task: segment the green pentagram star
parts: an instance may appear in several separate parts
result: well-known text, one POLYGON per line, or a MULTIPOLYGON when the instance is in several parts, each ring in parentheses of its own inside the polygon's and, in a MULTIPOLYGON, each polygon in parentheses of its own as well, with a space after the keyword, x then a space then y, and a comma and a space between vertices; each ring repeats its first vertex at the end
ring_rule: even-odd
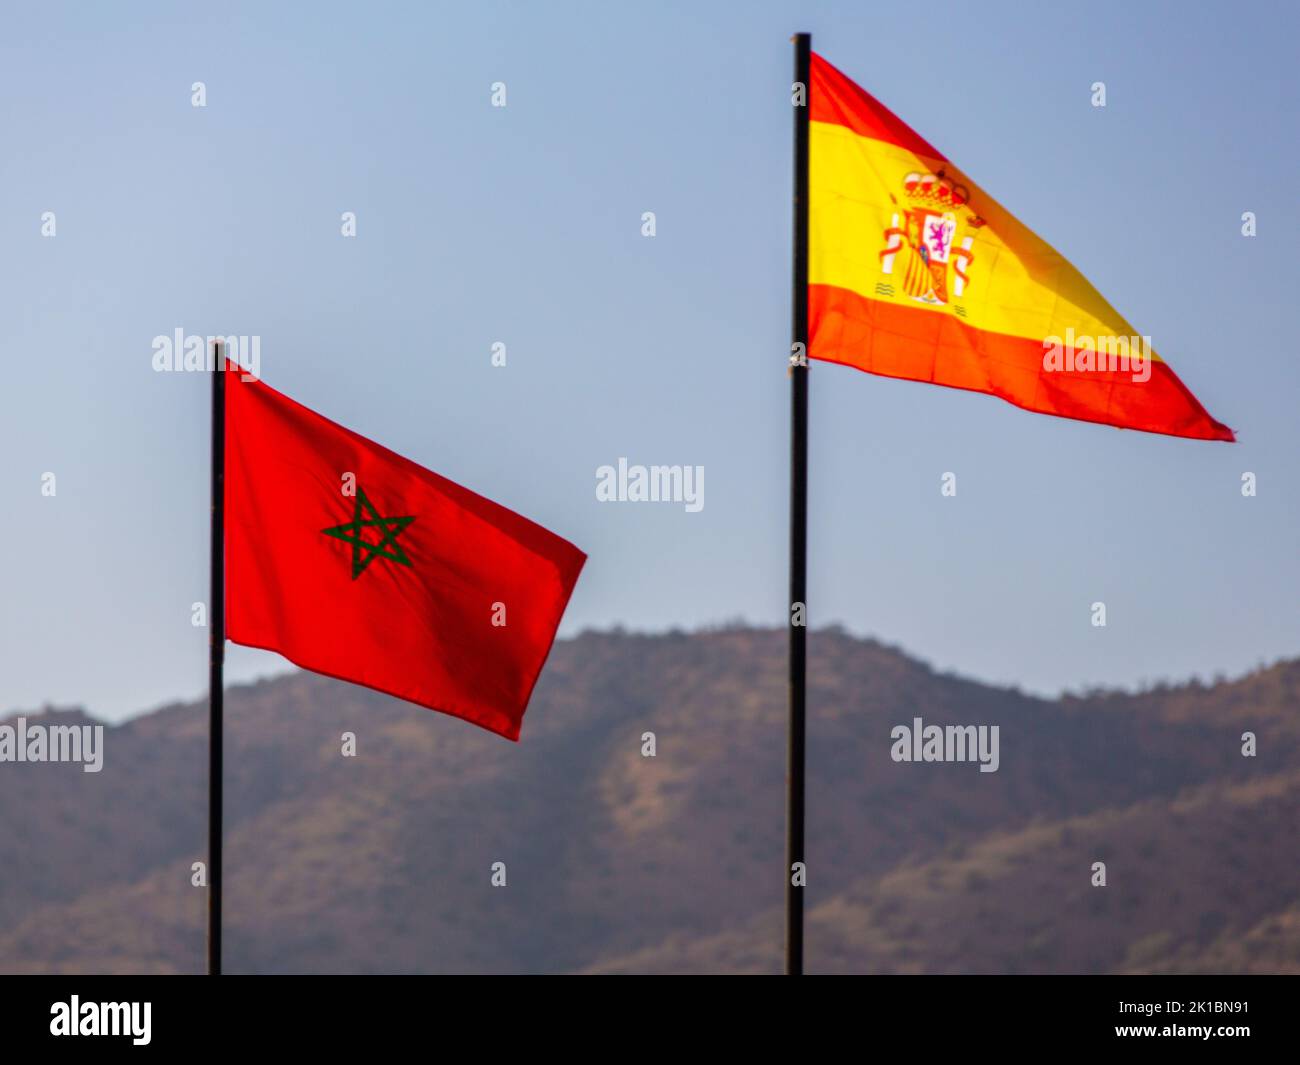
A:
POLYGON ((362 489, 358 485, 353 521, 321 530, 326 535, 340 539, 352 545, 352 580, 357 579, 373 559, 380 557, 399 564, 411 566, 411 561, 395 538, 414 520, 414 516, 392 517, 381 517, 362 489), (365 527, 376 527, 382 531, 382 537, 377 543, 362 538, 365 527), (371 515, 368 519, 363 516, 367 512, 371 515))

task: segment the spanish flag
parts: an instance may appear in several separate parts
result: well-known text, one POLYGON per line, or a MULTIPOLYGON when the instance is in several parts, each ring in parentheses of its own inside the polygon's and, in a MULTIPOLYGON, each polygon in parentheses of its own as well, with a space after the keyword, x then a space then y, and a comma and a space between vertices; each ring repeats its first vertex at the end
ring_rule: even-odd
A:
POLYGON ((1068 261, 1003 208, 939 151, 842 73, 816 54, 811 57, 809 140, 808 356, 890 377, 922 381, 995 395, 1030 411, 1181 437, 1233 441, 1233 431, 1214 419, 1147 342, 1068 261))

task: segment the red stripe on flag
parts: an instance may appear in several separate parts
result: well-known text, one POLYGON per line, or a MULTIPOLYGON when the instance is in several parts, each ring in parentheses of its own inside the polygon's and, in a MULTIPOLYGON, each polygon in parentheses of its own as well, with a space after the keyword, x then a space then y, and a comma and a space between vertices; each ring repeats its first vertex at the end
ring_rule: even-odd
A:
POLYGON ((1215 420, 1164 362, 1152 360, 1149 380, 1135 381, 1131 370, 1047 372, 1043 367, 1044 345, 1039 341, 976 329, 946 314, 870 299, 846 289, 825 285, 809 285, 809 358, 851 366, 870 373, 995 395, 1025 410, 1119 427, 1188 438, 1234 441, 1233 431, 1215 420))
POLYGON ((916 154, 946 162, 946 157, 882 104, 819 55, 813 53, 811 61, 810 121, 843 125, 857 134, 899 146, 916 154))

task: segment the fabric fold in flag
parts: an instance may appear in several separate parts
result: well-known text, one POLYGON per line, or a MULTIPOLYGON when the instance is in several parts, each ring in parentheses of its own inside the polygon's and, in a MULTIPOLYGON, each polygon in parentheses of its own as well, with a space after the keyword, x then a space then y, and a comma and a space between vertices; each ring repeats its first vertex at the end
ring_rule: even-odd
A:
POLYGON ((274 651, 304 668, 356 683, 466 720, 517 741, 525 710, 586 557, 578 548, 540 526, 313 412, 228 363, 225 377, 227 454, 224 490, 227 638, 237 643, 274 651))
POLYGON ((809 124, 809 358, 849 365, 868 372, 991 394, 1031 411, 1176 436, 1231 441, 1234 432, 1213 418, 1161 357, 1069 262, 993 200, 960 169, 879 102, 819 56, 812 55, 809 124))

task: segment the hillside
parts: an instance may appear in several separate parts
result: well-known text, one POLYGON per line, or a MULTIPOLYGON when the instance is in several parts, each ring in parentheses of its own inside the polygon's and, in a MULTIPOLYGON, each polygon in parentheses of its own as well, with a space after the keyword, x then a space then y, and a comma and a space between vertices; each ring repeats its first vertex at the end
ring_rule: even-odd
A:
MULTIPOLYGON (((775 971, 779 968, 785 723, 784 632, 738 629, 684 635, 587 634, 557 644, 516 745, 450 718, 322 677, 298 673, 227 692, 226 965, 231 972, 775 971), (342 732, 357 734, 358 758, 340 757, 342 732), (657 758, 640 757, 643 732, 657 734, 657 758), (507 863, 507 887, 488 882, 495 861, 507 863)), ((808 969, 816 972, 1300 971, 1300 662, 1282 663, 1233 682, 1047 701, 935 672, 898 651, 829 629, 810 638, 808 969), (1001 769, 985 775, 972 764, 900 764, 890 760, 890 728, 919 716, 927 722, 1000 725, 1001 769), (1258 734, 1259 757, 1242 758, 1240 734, 1258 734), (1090 887, 1090 865, 1107 862, 1108 887, 1090 887)), ((202 858, 205 838, 206 705, 174 704, 106 730, 103 772, 86 775, 77 765, 1 765, 0 971, 202 971, 204 892, 190 886, 191 863, 202 858)))

